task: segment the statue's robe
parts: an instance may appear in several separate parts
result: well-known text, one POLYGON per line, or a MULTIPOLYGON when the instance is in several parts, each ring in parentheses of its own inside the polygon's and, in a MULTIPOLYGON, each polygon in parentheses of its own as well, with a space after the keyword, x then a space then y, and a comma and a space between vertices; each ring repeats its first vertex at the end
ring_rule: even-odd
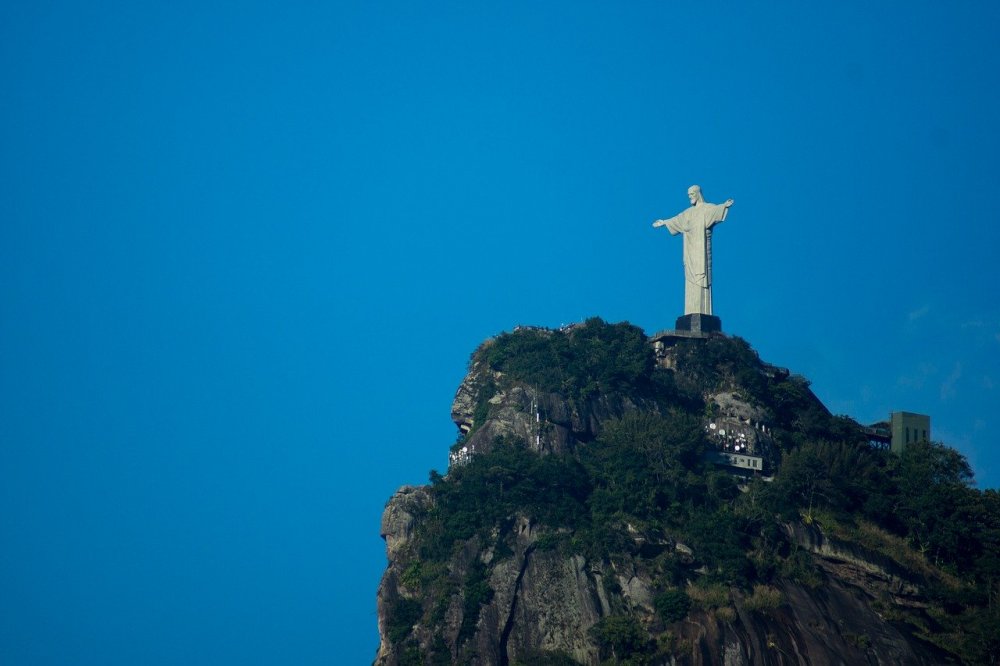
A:
POLYGON ((664 221, 671 235, 683 234, 683 259, 686 280, 685 299, 685 315, 698 313, 713 315, 711 287, 712 283, 711 258, 711 228, 725 219, 727 209, 724 205, 701 202, 697 205, 692 206, 673 218, 664 221))

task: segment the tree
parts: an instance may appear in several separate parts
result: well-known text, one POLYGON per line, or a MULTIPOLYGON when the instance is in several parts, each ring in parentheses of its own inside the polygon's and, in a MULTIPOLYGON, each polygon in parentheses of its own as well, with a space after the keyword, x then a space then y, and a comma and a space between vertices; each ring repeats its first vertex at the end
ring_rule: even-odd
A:
POLYGON ((978 556, 981 546, 975 531, 973 518, 979 500, 978 493, 970 487, 973 475, 966 459, 958 452, 939 443, 929 442, 917 442, 907 446, 900 456, 898 468, 899 499, 897 513, 914 544, 937 562, 948 562, 966 566, 978 556))
POLYGON ((646 633, 634 618, 627 616, 609 616, 602 619, 588 631, 597 644, 602 658, 610 657, 617 664, 636 655, 641 655, 649 652, 648 637, 646 633))
POLYGON ((666 591, 657 596, 654 601, 654 606, 663 621, 667 623, 672 623, 680 620, 687 616, 691 606, 691 600, 685 591, 680 589, 666 591))

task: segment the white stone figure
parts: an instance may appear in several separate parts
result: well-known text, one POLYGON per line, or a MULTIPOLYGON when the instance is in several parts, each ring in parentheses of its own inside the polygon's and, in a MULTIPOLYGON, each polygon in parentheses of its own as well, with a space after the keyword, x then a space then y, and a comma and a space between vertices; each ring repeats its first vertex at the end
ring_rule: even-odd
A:
POLYGON ((730 206, 735 202, 731 198, 722 204, 713 204, 705 202, 699 186, 694 184, 687 191, 692 206, 675 217, 654 221, 653 227, 666 227, 672 235, 683 233, 683 259, 686 281, 684 314, 713 314, 711 289, 712 283, 711 244, 712 227, 725 220, 730 206))

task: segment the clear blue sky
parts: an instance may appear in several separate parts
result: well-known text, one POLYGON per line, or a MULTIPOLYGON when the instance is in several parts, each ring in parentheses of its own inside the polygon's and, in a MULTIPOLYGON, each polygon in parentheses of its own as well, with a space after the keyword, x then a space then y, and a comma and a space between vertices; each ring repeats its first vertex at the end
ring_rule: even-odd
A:
POLYGON ((830 409, 870 423, 897 409, 930 413, 935 436, 968 455, 982 487, 999 486, 1000 315, 997 214, 999 4, 986 2, 810 3, 525 3, 152 3, 4 2, 0 23, 0 662, 6 664, 358 664, 372 661, 376 647, 375 591, 386 559, 378 531, 382 505, 399 485, 425 482, 429 468, 444 469, 455 434, 449 407, 471 351, 485 338, 522 322, 553 326, 595 315, 656 330, 671 327, 683 302, 680 241, 649 225, 686 207, 686 187, 699 182, 709 201, 737 201, 716 237, 715 307, 727 331, 747 338, 767 360, 806 375, 830 409))

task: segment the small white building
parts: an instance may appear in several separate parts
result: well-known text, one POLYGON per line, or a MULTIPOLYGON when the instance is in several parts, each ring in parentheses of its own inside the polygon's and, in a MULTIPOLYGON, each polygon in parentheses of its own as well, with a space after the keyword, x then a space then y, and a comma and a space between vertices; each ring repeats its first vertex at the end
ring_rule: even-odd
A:
POLYGON ((706 455, 707 459, 714 463, 733 467, 751 472, 763 472, 763 458, 757 456, 725 451, 709 451, 706 455))

